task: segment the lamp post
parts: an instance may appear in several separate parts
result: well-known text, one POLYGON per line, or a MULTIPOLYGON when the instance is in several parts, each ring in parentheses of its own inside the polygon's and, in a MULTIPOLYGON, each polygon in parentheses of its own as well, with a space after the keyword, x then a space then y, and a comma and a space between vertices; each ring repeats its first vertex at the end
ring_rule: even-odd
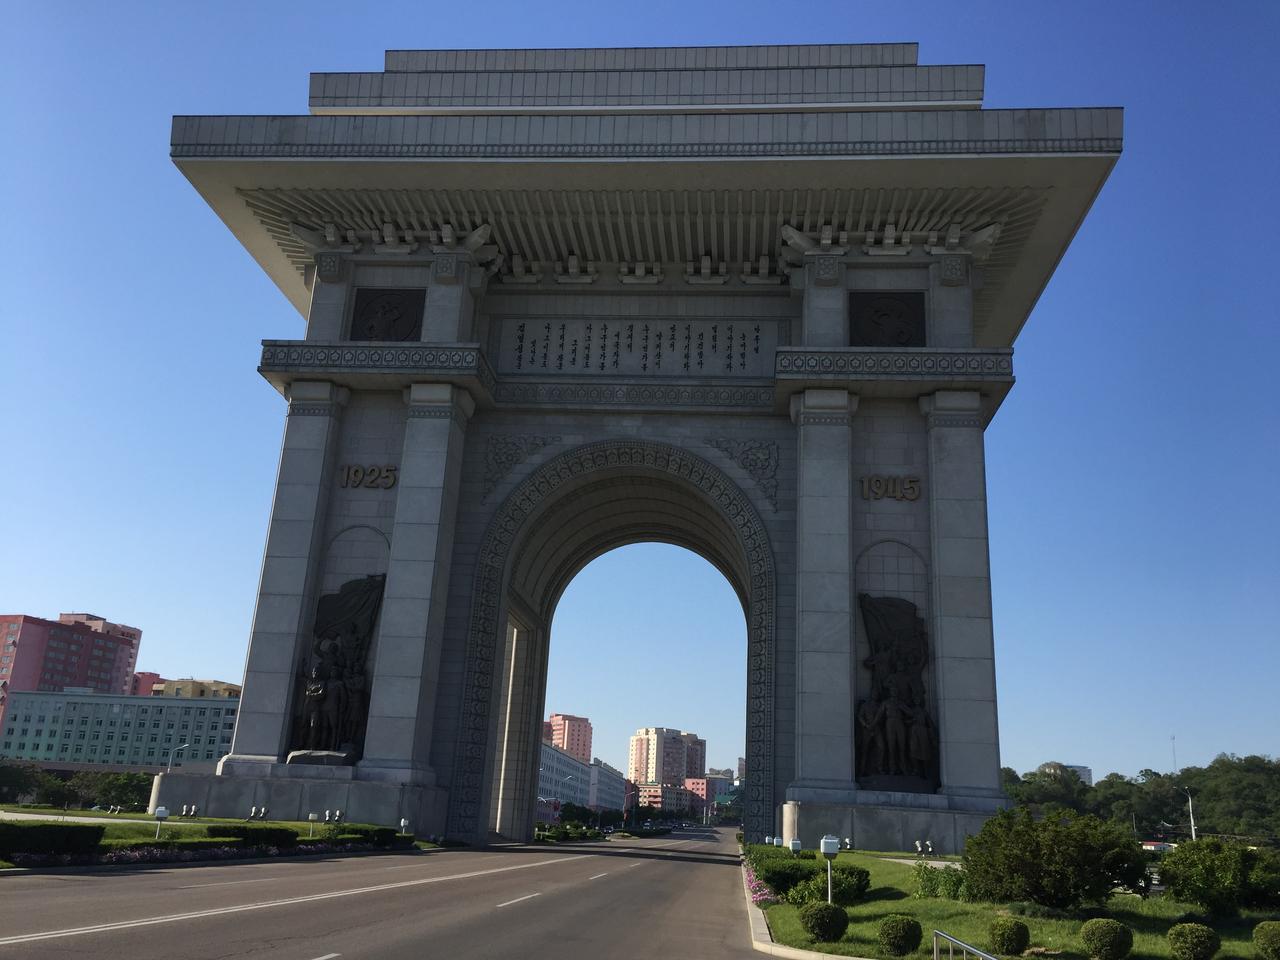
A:
POLYGON ((169 751, 169 758, 166 773, 171 772, 174 758, 176 754, 190 747, 190 743, 185 743, 177 747, 171 747, 169 751))
POLYGON ((838 854, 840 845, 839 838, 831 835, 824 835, 820 841, 820 850, 823 856, 827 861, 828 895, 828 903, 832 903, 832 863, 838 854))
POLYGON ((1191 837, 1192 841, 1197 840, 1197 834, 1192 801, 1192 796, 1188 788, 1181 788, 1187 797, 1190 823, 1191 837))

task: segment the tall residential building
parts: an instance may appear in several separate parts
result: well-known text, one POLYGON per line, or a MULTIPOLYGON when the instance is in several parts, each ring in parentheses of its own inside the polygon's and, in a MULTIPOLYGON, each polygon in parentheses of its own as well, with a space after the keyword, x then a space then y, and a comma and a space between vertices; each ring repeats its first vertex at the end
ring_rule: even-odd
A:
POLYGON ((10 693, 8 714, 0 727, 0 757, 38 762, 47 768, 78 769, 80 765, 109 765, 115 769, 154 771, 164 768, 172 757, 174 767, 212 770, 217 760, 228 753, 240 701, 234 698, 194 702, 185 697, 143 696, 98 693, 82 688, 58 692, 18 691, 10 693))
POLYGON ((585 763, 590 764, 592 757, 592 726, 588 718, 578 716, 554 713, 546 723, 550 723, 551 731, 550 743, 585 763))
POLYGON ((739 757, 737 761, 737 779, 742 780, 746 775, 746 762, 745 758, 739 757))
POLYGON ((97 692, 130 694, 142 632, 137 628, 110 622, 88 613, 63 613, 56 621, 25 615, 0 615, 0 725, 4 722, 7 697, 18 691, 57 692, 69 687, 89 688, 97 692))
POLYGON ((681 737, 686 749, 685 770, 684 777, 689 778, 700 778, 705 776, 706 770, 706 741, 693 733, 682 731, 681 737))
POLYGON ((701 776, 705 771, 706 743, 695 734, 662 727, 639 728, 631 738, 629 752, 628 777, 636 783, 682 785, 687 776, 701 776))

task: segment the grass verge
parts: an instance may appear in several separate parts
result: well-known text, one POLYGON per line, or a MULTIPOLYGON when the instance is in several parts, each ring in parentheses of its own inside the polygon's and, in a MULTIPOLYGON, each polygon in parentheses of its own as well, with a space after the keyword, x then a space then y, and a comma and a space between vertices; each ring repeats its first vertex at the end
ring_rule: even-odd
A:
MULTIPOLYGON (((776 903, 765 910, 773 940, 784 945, 839 955, 893 960, 877 943, 877 925, 888 914, 900 913, 916 918, 925 932, 916 956, 932 956, 932 931, 939 930, 982 950, 990 951, 989 928, 992 918, 1010 912, 1006 906, 939 899, 912 899, 915 885, 911 866, 856 853, 842 853, 837 860, 856 864, 871 872, 871 883, 865 901, 846 909, 851 923, 842 940, 832 943, 813 943, 799 923, 797 906, 776 903)), ((1169 927, 1197 912, 1195 906, 1160 897, 1146 899, 1126 894, 1112 897, 1105 906, 1105 914, 1131 927, 1134 931, 1133 960, 1172 960, 1166 936, 1169 927)), ((1053 919, 1022 916, 1030 931, 1032 951, 1072 960, 1088 960, 1088 955, 1078 937, 1085 918, 1053 919)), ((1222 939, 1222 949, 1214 960, 1256 960, 1251 940, 1253 926, 1261 920, 1280 919, 1280 915, 1247 910, 1240 918, 1210 922, 1222 939)))

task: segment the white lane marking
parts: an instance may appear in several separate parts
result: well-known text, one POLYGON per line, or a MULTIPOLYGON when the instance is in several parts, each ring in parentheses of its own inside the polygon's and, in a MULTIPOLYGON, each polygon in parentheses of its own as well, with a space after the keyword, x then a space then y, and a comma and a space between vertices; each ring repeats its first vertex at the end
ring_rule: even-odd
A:
POLYGON ((282 878, 270 877, 272 878, 261 878, 214 882, 201 884, 187 885, 177 887, 177 889, 191 889, 214 886, 262 882, 267 882, 286 879, 282 878))
POLYGON ((335 960, 335 958, 341 957, 341 954, 337 953, 331 953, 312 959, 314 960, 335 960))
POLYGON ((284 899, 126 921, 0 938, 0 946, 17 944, 189 920, 325 900, 495 874, 584 859, 587 855, 578 855, 490 869, 473 871, 441 877, 425 878, 284 899))
POLYGON ((644 865, 644 861, 639 861, 629 865, 629 868, 635 868, 644 865))
POLYGON ((588 878, 590 880, 598 879, 607 876, 608 874, 606 871, 605 873, 601 873, 588 878))
POLYGON ((500 908, 531 899, 540 895, 540 893, 535 893, 513 899, 496 905, 497 908, 500 908))

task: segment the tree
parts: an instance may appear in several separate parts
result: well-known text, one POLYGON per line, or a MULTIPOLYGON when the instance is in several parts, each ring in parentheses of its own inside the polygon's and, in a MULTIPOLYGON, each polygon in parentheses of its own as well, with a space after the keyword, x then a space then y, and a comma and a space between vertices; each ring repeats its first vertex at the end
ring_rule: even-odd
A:
POLYGON ((988 821, 978 834, 968 839, 964 857, 965 882, 970 897, 998 903, 1027 900, 1055 908, 1070 908, 1103 901, 1117 885, 1138 891, 1145 888, 1146 857, 1136 842, 1121 828, 1091 815, 1082 815, 1069 811, 1055 811, 1037 820, 1026 807, 1005 811, 988 821))
POLYGON ((0 802, 17 802, 32 794, 38 785, 40 774, 40 770, 32 765, 6 762, 0 762, 0 802))

